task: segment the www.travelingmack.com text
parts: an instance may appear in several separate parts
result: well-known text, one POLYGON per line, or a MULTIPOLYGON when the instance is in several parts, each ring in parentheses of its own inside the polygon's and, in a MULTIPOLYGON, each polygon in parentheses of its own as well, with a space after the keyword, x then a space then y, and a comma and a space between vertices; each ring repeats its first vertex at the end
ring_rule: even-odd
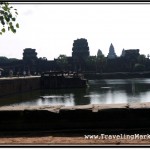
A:
POLYGON ((103 139, 101 140, 106 139, 128 139, 132 140, 139 139, 150 139, 150 134, 143 135, 137 134, 128 135, 126 134, 110 135, 106 134, 101 134, 99 135, 84 135, 85 139, 103 139))

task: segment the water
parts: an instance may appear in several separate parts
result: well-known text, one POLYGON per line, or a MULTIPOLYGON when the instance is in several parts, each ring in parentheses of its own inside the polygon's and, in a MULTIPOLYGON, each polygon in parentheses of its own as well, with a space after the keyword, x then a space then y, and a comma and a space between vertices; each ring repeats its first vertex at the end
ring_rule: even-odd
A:
POLYGON ((22 93, 9 96, 1 97, 0 100, 0 106, 17 105, 28 105, 26 106, 37 105, 41 106, 48 105, 59 105, 72 106, 76 105, 97 104, 105 104, 124 103, 145 102, 150 102, 150 79, 109 79, 105 80, 89 80, 89 87, 88 87, 84 89, 71 89, 49 90, 44 90, 34 91, 26 93, 22 93))

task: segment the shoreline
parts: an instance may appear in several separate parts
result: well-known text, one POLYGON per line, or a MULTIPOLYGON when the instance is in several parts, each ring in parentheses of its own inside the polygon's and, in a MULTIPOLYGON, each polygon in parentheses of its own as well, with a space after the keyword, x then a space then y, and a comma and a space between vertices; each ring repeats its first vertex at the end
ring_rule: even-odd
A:
POLYGON ((112 73, 84 73, 84 77, 88 79, 88 80, 91 79, 125 79, 140 78, 150 78, 150 72, 116 72, 112 73))

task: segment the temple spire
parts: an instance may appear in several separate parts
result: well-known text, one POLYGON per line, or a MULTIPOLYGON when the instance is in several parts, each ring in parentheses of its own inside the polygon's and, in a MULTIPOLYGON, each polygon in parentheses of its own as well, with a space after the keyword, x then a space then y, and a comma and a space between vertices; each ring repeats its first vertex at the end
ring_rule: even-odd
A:
POLYGON ((125 52, 124 47, 122 51, 121 57, 124 57, 125 56, 125 52))
POLYGON ((108 59, 115 59, 117 57, 115 52, 113 44, 111 43, 109 50, 109 52, 107 56, 108 59))

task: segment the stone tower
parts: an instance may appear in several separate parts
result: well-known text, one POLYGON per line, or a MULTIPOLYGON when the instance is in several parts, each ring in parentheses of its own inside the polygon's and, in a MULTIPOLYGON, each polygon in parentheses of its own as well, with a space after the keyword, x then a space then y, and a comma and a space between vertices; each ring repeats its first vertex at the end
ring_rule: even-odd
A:
POLYGON ((75 58, 79 58, 84 59, 88 58, 90 54, 89 53, 89 48, 88 44, 87 39, 82 38, 80 39, 74 40, 72 51, 72 57, 75 58))
POLYGON ((126 56, 125 55, 125 50, 123 48, 121 56, 122 57, 126 56))
POLYGON ((29 48, 25 48, 23 54, 23 60, 26 61, 33 60, 37 60, 37 53, 35 49, 29 48))
POLYGON ((36 66, 38 58, 37 59, 37 54, 36 49, 29 48, 25 48, 23 54, 23 60, 24 66, 24 70, 30 72, 28 71, 32 72, 36 72, 36 66))
POLYGON ((87 58, 90 56, 88 43, 87 39, 82 38, 80 39, 74 40, 72 51, 73 67, 74 65, 73 69, 74 67, 74 71, 78 71, 86 69, 85 68, 87 58))
POLYGON ((113 59, 117 58, 114 48, 113 44, 111 43, 109 50, 109 52, 107 56, 108 59, 113 59))
POLYGON ((99 49, 98 48, 97 57, 100 56, 102 56, 103 55, 101 50, 99 49))

